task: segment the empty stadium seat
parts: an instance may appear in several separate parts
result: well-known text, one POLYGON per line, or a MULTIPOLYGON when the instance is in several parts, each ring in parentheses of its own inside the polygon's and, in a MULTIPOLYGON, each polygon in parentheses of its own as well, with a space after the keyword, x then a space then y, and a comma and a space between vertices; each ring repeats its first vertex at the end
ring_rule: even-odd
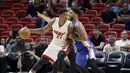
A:
POLYGON ((106 64, 106 69, 108 73, 120 73, 120 70, 124 63, 125 58, 125 54, 122 52, 112 52, 108 54, 108 58, 106 64))
POLYGON ((88 35, 88 36, 92 36, 93 34, 93 32, 89 32, 88 35))
POLYGON ((86 30, 86 32, 90 33, 88 32, 91 32, 95 27, 95 25, 86 25, 84 26, 86 30))
POLYGON ((65 4, 61 3, 56 3, 55 6, 57 8, 65 8, 67 6, 65 4))
POLYGON ((20 22, 18 22, 24 25, 29 24, 33 23, 32 22, 31 18, 20 18, 20 22))
POLYGON ((91 19, 89 23, 97 25, 101 23, 100 20, 101 22, 101 18, 99 17, 95 17, 91 18, 91 19))
POLYGON ((125 25, 123 24, 115 24, 111 27, 113 28, 109 30, 114 31, 116 31, 117 32, 119 37, 120 37, 120 33, 124 30, 125 25))
POLYGON ((110 30, 110 25, 108 24, 99 24, 99 31, 103 33, 110 30))
POLYGON ((20 10, 16 11, 16 12, 15 16, 19 18, 27 16, 26 15, 26 10, 20 10))
POLYGON ((93 6, 92 7, 93 10, 99 10, 97 11, 104 10, 106 9, 106 4, 104 3, 97 3, 93 6))
POLYGON ((40 39, 42 38, 37 38, 34 40, 36 43, 40 42, 40 39))
POLYGON ((101 51, 97 51, 96 54, 96 63, 98 67, 104 70, 105 70, 105 67, 107 59, 107 53, 101 51))
POLYGON ((25 10, 29 9, 27 8, 32 4, 29 3, 27 4, 25 4, 23 9, 25 10))
POLYGON ((113 25, 111 30, 113 31, 120 32, 124 30, 125 24, 115 24, 113 25))
POLYGON ((17 17, 10 17, 6 19, 4 23, 11 25, 12 24, 17 24, 19 20, 18 19, 17 17))
POLYGON ((89 22, 89 18, 87 17, 79 17, 79 20, 84 24, 90 23, 89 22))
POLYGON ((21 24, 12 24, 10 27, 10 29, 18 30, 22 28, 24 26, 21 24))
POLYGON ((24 8, 24 4, 20 3, 14 3, 11 8, 11 9, 15 11, 20 10, 22 10, 24 8))
POLYGON ((0 32, 3 31, 5 31, 9 29, 9 28, 8 24, 0 24, 0 32))
POLYGON ((123 67, 121 69, 121 73, 130 73, 130 54, 129 52, 126 56, 126 57, 123 67))
POLYGON ((97 16, 98 12, 95 10, 88 10, 85 12, 86 13, 82 15, 85 17, 89 17, 89 18, 97 16))
MULTIPOLYGON (((3 5, 0 6, 0 9, 4 10, 5 9, 10 9, 12 5, 12 4, 13 3, 9 2, 10 3, 4 2, 3 5)), ((8 0, 8 1, 9 1, 10 0, 8 0)))
POLYGON ((47 32, 45 35, 44 33, 44 37, 48 36, 46 37, 52 37, 53 33, 52 35, 52 32, 47 32))
POLYGON ((6 38, 9 37, 9 31, 2 31, 0 34, 1 39, 2 38, 6 38))
POLYGON ((103 36, 104 35, 107 39, 109 35, 115 35, 113 36, 117 37, 117 32, 113 31, 106 31, 108 32, 104 32, 103 36))
POLYGON ((3 10, 1 16, 5 18, 14 16, 14 11, 12 10, 3 10))
POLYGON ((26 27, 31 28, 36 28, 36 24, 27 24, 26 27))
POLYGON ((101 16, 101 14, 105 11, 107 10, 100 10, 97 16, 101 16))
POLYGON ((0 17, 0 24, 3 24, 4 22, 4 18, 2 17, 0 17))

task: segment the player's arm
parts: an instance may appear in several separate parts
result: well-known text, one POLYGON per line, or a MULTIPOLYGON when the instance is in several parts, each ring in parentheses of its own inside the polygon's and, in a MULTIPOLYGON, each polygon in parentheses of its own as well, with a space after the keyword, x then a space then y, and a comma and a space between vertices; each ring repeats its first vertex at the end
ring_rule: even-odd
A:
POLYGON ((50 22, 43 28, 31 29, 29 29, 31 33, 43 34, 46 33, 52 29, 52 26, 55 20, 54 20, 50 22))
POLYGON ((38 12, 37 11, 37 16, 45 20, 45 21, 49 23, 51 20, 52 22, 52 19, 38 12))
POLYGON ((68 29, 68 39, 71 40, 69 39, 74 40, 73 37, 74 34, 73 29, 73 24, 71 22, 68 29))
POLYGON ((84 41, 88 40, 88 37, 84 27, 81 22, 78 22, 76 25, 76 31, 79 35, 79 37, 73 39, 76 39, 74 40, 84 41))
POLYGON ((73 29, 73 25, 72 22, 69 26, 68 31, 68 37, 67 41, 70 45, 69 44, 69 48, 74 48, 73 42, 74 43, 73 35, 74 35, 73 29))

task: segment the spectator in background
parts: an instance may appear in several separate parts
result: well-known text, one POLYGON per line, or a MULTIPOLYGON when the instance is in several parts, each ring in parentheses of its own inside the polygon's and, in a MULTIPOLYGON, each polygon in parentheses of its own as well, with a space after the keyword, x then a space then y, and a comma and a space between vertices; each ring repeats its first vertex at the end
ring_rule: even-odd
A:
POLYGON ((127 0, 128 5, 129 7, 129 11, 130 9, 130 0, 127 0))
POLYGON ((53 12, 57 9, 55 9, 55 5, 53 4, 52 0, 47 0, 46 3, 45 10, 47 13, 49 17, 55 17, 53 16, 57 13, 53 12))
POLYGON ((101 23, 104 24, 109 24, 112 28, 112 25, 116 23, 116 18, 117 20, 116 13, 112 11, 111 10, 111 6, 108 4, 106 7, 106 11, 102 12, 101 17, 101 23))
MULTIPOLYGON (((78 7, 85 12, 87 10, 92 8, 90 2, 90 0, 83 0, 83 6, 78 7)), ((80 2, 81 2, 81 1, 80 0, 80 2)))
MULTIPOLYGON (((49 23, 48 22, 41 18, 37 20, 36 23, 36 28, 40 28, 45 26, 49 23)), ((47 12, 45 11, 43 11, 42 14, 48 17, 49 17, 47 12)))
POLYGON ((126 30, 130 31, 130 20, 126 21, 124 30, 126 30))
POLYGON ((34 0, 34 4, 30 5, 27 10, 27 17, 34 19, 37 17, 37 13, 35 12, 39 12, 42 13, 44 10, 44 6, 42 5, 40 5, 40 1, 38 0, 34 0))
POLYGON ((121 34, 121 40, 117 40, 116 43, 119 47, 120 45, 120 49, 124 51, 129 51, 130 47, 129 44, 130 46, 130 40, 128 39, 128 35, 126 30, 124 30, 121 34))
MULTIPOLYGON (((34 47, 36 53, 35 54, 39 57, 41 57, 42 53, 44 52, 48 45, 47 45, 45 41, 48 41, 44 38, 41 38, 39 43, 35 46, 34 47)), ((52 67, 50 63, 43 65, 42 68, 36 73, 44 73, 42 72, 47 73, 48 70, 52 67)))
POLYGON ((35 49, 32 48, 30 44, 29 44, 25 46, 28 46, 28 48, 26 48, 24 53, 21 55, 20 53, 18 59, 17 66, 20 70, 21 69, 23 70, 21 71, 28 72, 37 61, 41 59, 39 57, 35 55, 35 49))
POLYGON ((25 43, 23 39, 18 36, 16 38, 16 43, 12 45, 10 49, 11 49, 11 52, 16 53, 21 53, 25 51, 25 43))
POLYGON ((6 73, 6 69, 7 65, 5 53, 5 49, 3 45, 0 45, 0 73, 6 73))
POLYGON ((123 10, 119 12, 117 21, 120 23, 124 23, 128 21, 130 18, 130 10, 128 10, 128 5, 129 4, 125 3, 123 5, 123 10))
POLYGON ((102 51, 105 44, 105 38, 100 32, 98 28, 99 27, 95 27, 93 30, 93 34, 90 38, 90 39, 95 46, 97 50, 101 51, 101 49, 102 51))
POLYGON ((42 53, 44 52, 48 45, 45 43, 46 39, 45 38, 41 38, 40 41, 40 43, 35 46, 34 47, 35 51, 37 56, 41 57, 42 53))
POLYGON ((10 49, 11 45, 12 45, 16 42, 16 38, 18 35, 18 31, 16 30, 10 30, 9 36, 6 40, 6 44, 7 46, 6 47, 8 52, 10 49))
POLYGON ((118 15, 120 11, 122 11, 123 10, 122 5, 123 4, 119 1, 117 1, 116 6, 112 6, 111 9, 113 12, 114 12, 118 15))
POLYGON ((2 46, 6 47, 6 39, 5 38, 1 38, 0 41, 0 45, 4 45, 2 46))
POLYGON ((106 44, 104 47, 103 52, 107 52, 107 53, 120 51, 120 47, 119 46, 115 44, 116 38, 115 36, 111 35, 109 37, 109 44, 106 44))

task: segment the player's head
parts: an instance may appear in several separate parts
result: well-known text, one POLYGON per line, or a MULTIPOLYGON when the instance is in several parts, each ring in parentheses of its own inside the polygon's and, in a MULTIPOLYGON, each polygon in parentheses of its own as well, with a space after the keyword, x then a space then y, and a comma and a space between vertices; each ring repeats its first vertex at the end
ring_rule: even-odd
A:
POLYGON ((66 19, 68 19, 69 16, 68 11, 67 9, 63 8, 59 10, 59 18, 66 19))
POLYGON ((81 13, 79 8, 71 8, 70 12, 69 10, 70 20, 73 20, 73 18, 80 16, 80 12, 81 13))

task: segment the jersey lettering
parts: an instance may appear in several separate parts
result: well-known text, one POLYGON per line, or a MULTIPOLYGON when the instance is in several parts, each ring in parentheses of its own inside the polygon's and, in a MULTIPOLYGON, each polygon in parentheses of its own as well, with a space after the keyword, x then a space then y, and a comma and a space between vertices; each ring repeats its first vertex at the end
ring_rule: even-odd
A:
POLYGON ((62 37, 65 33, 64 31, 64 33, 54 30, 54 33, 57 34, 57 38, 59 39, 63 38, 62 37))

